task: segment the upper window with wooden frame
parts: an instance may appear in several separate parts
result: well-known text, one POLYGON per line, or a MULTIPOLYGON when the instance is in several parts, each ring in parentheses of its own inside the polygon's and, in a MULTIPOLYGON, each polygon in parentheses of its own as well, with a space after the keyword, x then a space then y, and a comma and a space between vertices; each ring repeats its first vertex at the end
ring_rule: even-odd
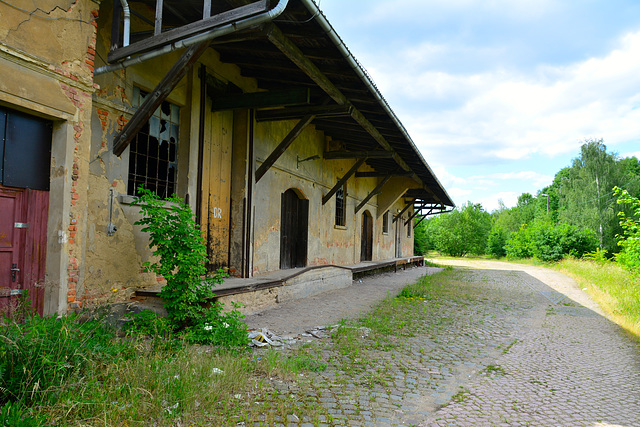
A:
MULTIPOLYGON (((137 196, 137 190, 140 185, 154 192, 161 198, 171 197, 176 191, 177 165, 177 156, 179 129, 179 120, 180 110, 178 106, 165 100, 136 135, 130 145, 128 184, 128 194, 137 196)), ((132 107, 138 108, 149 94, 138 87, 133 87, 132 107)))
POLYGON ((382 223, 382 233, 384 234, 388 234, 389 232, 389 215, 390 217, 389 211, 387 211, 383 214, 382 223))
POLYGON ((335 215, 335 226, 342 227, 346 227, 346 202, 347 192, 346 181, 337 191, 335 195, 336 204, 335 215))

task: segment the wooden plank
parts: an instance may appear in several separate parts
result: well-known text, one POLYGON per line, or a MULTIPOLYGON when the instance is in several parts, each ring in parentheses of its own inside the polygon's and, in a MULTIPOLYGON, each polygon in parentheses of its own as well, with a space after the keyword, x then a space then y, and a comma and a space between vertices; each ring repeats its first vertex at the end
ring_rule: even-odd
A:
POLYGON ((125 149, 138 132, 144 125, 185 75, 197 61, 208 47, 208 40, 192 46, 186 51, 152 92, 147 97, 143 103, 134 114, 121 131, 114 139, 113 146, 113 151, 116 156, 120 156, 125 149))
POLYGON ((116 62, 125 58, 152 50, 201 33, 211 30, 217 27, 250 17, 268 10, 268 0, 260 0, 253 3, 224 12, 199 21, 170 30, 163 33, 117 49, 109 52, 107 59, 109 63, 116 62))
POLYGON ((312 122, 315 116, 313 115, 302 118, 283 140, 274 150, 256 171, 255 176, 255 182, 257 183, 264 175, 267 171, 277 160, 308 125, 312 122))
MULTIPOLYGON (((302 51, 290 40, 272 23, 267 26, 266 32, 270 41, 288 57, 319 86, 340 105, 352 105, 346 97, 318 68, 310 59, 306 57, 302 51)), ((358 109, 353 107, 351 116, 362 127, 387 151, 394 151, 390 145, 382 135, 366 118, 358 109)), ((398 158, 397 161, 400 167, 407 171, 411 171, 411 169, 403 160, 398 158)), ((422 181, 414 174, 412 178, 421 183, 422 181)))
POLYGON ((357 170, 366 160, 366 158, 363 158, 356 161, 356 162, 352 167, 324 197, 323 195, 322 204, 324 206, 347 181, 357 170))
POLYGON ((395 223, 406 211, 410 206, 414 206, 413 205, 417 199, 418 198, 415 198, 403 208, 401 212, 397 214, 398 215, 393 217, 392 223, 395 223))
POLYGON ((163 6, 163 0, 156 0, 156 10, 154 30, 154 36, 160 35, 162 31, 163 6))
POLYGON ((366 157, 367 158, 383 159, 388 158, 393 158, 394 153, 387 151, 377 151, 330 151, 322 153, 325 159, 354 159, 366 157))
POLYGON ((366 172, 356 172, 355 177, 358 178, 367 178, 384 177, 389 175, 395 177, 406 177, 412 174, 409 172, 399 172, 401 171, 389 172, 368 171, 366 172))
POLYGON ((203 7, 203 19, 209 18, 211 15, 211 0, 204 0, 203 7))
POLYGON ((212 111, 219 111, 223 110, 257 108, 279 107, 310 104, 310 89, 294 89, 278 91, 255 92, 240 94, 231 94, 217 95, 213 98, 212 111))
POLYGON ((331 117, 346 116, 350 114, 350 107, 337 105, 325 106, 316 105, 314 106, 294 107, 290 108, 263 110, 256 111, 256 122, 276 121, 298 119, 307 115, 313 114, 317 117, 331 117))
POLYGON ((405 226, 409 224, 412 219, 416 216, 425 205, 426 204, 423 204, 416 208, 414 207, 415 210, 413 214, 409 216, 407 220, 404 223, 405 226))
POLYGON ((380 182, 355 209, 355 213, 357 214, 360 209, 365 206, 368 201, 374 196, 380 193, 380 192, 382 188, 388 181, 391 177, 391 175, 387 175, 387 176, 383 178, 380 182))

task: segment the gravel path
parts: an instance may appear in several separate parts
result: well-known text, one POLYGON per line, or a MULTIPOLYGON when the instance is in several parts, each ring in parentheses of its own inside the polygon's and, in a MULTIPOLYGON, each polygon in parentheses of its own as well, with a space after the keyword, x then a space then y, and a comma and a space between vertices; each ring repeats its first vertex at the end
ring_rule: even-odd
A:
MULTIPOLYGON (((423 302, 429 306, 429 316, 418 335, 404 338, 400 347, 369 353, 366 358, 375 362, 355 370, 343 371, 335 361, 345 357, 334 350, 329 339, 316 340, 318 352, 330 368, 312 375, 311 383, 277 382, 274 386, 291 401, 293 414, 272 425, 301 426, 390 426, 405 425, 438 426, 456 425, 465 426, 640 426, 640 347, 605 317, 589 297, 567 276, 544 268, 488 261, 438 261, 439 265, 447 263, 458 266, 451 276, 452 296, 423 302), (300 419, 294 414, 297 402, 313 403, 321 407, 325 413, 316 419, 300 419)), ((267 327, 277 332, 298 333, 314 326, 331 324, 344 317, 352 317, 367 309, 390 292, 396 293, 406 284, 433 270, 417 268, 400 273, 369 278, 343 290, 285 304, 281 307, 249 318, 250 327, 267 327)))

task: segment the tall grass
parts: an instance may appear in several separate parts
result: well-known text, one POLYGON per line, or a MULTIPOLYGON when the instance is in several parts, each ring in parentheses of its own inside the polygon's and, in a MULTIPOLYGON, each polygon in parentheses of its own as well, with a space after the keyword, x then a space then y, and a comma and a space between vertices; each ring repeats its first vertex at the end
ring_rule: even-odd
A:
POLYGON ((582 288, 587 288, 587 290, 603 309, 611 319, 640 340, 640 276, 622 268, 613 262, 599 262, 587 260, 567 259, 557 264, 557 268, 575 279, 582 288))

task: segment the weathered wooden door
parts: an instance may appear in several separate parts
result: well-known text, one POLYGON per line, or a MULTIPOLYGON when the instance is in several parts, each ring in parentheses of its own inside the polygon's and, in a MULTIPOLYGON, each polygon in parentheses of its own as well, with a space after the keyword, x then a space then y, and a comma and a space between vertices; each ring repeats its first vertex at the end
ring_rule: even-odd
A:
POLYGON ((280 269, 284 269, 302 267, 306 266, 307 258, 308 218, 308 213, 309 207, 308 200, 299 198, 294 190, 290 189, 282 194, 281 199, 281 228, 280 251, 280 269))
POLYGON ((402 225, 403 221, 402 217, 398 217, 395 223, 395 257, 398 258, 402 257, 402 225))
POLYGON ((11 314, 18 296, 27 289, 32 306, 42 315, 44 304, 44 288, 46 253, 46 238, 49 198, 49 180, 51 137, 51 126, 47 121, 10 110, 0 109, 0 311, 11 314))
POLYGON ((372 261, 373 239, 373 219, 371 215, 367 210, 362 215, 362 225, 361 248, 361 261, 372 261))

